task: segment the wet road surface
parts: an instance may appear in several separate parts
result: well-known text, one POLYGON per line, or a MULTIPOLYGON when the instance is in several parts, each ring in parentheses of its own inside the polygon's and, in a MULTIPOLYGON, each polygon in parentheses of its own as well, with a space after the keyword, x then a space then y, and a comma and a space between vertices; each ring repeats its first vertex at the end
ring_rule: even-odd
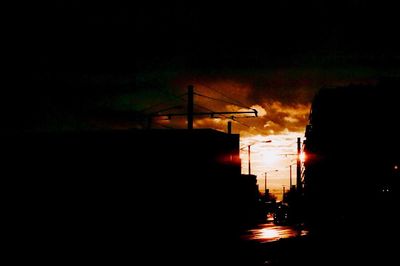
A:
POLYGON ((269 216, 266 223, 260 224, 254 228, 246 230, 242 236, 241 235, 242 240, 249 240, 256 241, 260 243, 264 243, 276 241, 282 239, 298 237, 307 235, 308 231, 303 228, 294 226, 282 225, 275 225, 271 216, 269 216))

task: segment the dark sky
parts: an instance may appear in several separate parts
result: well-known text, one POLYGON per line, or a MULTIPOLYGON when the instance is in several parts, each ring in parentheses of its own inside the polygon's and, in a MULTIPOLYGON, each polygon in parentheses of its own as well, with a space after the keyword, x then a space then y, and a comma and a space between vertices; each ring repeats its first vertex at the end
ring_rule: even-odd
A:
MULTIPOLYGON (((149 3, 140 7, 136 18, 137 48, 138 89, 147 89, 176 87, 183 88, 190 82, 210 95, 203 85, 208 85, 249 105, 257 104, 269 111, 269 115, 260 123, 248 122, 259 128, 269 120, 275 124, 274 131, 279 132, 286 130, 299 130, 308 122, 303 110, 308 107, 316 91, 324 86, 346 85, 353 83, 372 83, 380 78, 399 74, 399 42, 396 36, 398 16, 396 9, 384 2, 352 1, 244 1, 225 3, 209 3, 201 1, 189 3, 156 5, 149 3), (283 120, 288 117, 299 120, 299 124, 293 126, 283 120), (297 113, 302 116, 290 117, 297 113)), ((210 103, 207 107, 218 107, 210 103)))
POLYGON ((205 68, 210 67, 236 68, 265 67, 280 65, 292 65, 300 57, 307 62, 310 56, 351 56, 353 60, 364 60, 364 57, 390 57, 399 50, 395 35, 398 19, 396 10, 382 2, 369 4, 364 1, 295 1, 265 1, 211 4, 201 1, 196 4, 175 4, 169 3, 162 6, 151 3, 145 6, 140 7, 136 19, 136 30, 138 38, 139 66, 149 64, 149 60, 162 64, 173 60, 187 67, 205 68))
POLYGON ((149 98, 162 98, 165 93, 151 92, 156 89, 177 92, 174 88, 198 79, 210 83, 230 80, 238 83, 251 85, 251 96, 244 100, 265 97, 265 92, 283 102, 290 102, 294 95, 292 91, 312 87, 301 102, 309 101, 312 94, 317 87, 338 80, 367 80, 388 74, 399 73, 399 43, 396 36, 399 17, 395 8, 382 2, 348 1, 272 1, 243 2, 190 1, 140 1, 127 5, 112 1, 64 1, 58 0, 39 4, 19 5, 15 4, 7 10, 5 42, 5 88, 2 99, 3 123, 6 128, 33 128, 51 125, 57 128, 87 126, 88 121, 106 112, 109 117, 115 109, 139 110, 134 105, 145 107, 149 98))

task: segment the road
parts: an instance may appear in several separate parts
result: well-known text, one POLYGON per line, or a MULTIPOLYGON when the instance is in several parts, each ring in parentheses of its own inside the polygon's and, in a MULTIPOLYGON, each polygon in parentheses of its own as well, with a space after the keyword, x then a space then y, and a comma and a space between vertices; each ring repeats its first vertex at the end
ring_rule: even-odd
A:
POLYGON ((397 226, 394 221, 390 222, 380 222, 376 220, 372 220, 367 223, 353 223, 337 224, 329 230, 319 231, 310 233, 306 230, 289 226, 285 226, 275 225, 270 219, 266 222, 248 230, 241 235, 244 249, 241 265, 248 266, 271 265, 269 266, 304 265, 326 265, 328 258, 331 265, 394 265, 393 260, 399 262, 400 258, 398 255, 397 246, 392 243, 399 238, 397 226))
POLYGON ((297 237, 308 235, 308 231, 303 228, 299 228, 294 226, 274 225, 272 216, 268 216, 267 222, 263 224, 260 224, 253 228, 249 229, 243 233, 241 239, 246 240, 256 241, 260 243, 264 243, 276 241, 282 239, 297 237))

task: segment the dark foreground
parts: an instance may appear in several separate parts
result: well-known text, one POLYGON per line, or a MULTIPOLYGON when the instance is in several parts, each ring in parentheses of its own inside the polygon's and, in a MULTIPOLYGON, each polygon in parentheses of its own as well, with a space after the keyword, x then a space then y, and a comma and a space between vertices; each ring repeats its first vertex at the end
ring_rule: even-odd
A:
POLYGON ((226 239, 226 241, 216 238, 209 241, 188 241, 183 244, 178 242, 174 243, 159 239, 150 243, 147 249, 153 251, 154 256, 147 257, 147 265, 160 265, 170 263, 177 265, 244 265, 248 266, 271 265, 361 265, 366 264, 371 265, 393 265, 397 263, 398 257, 396 249, 396 240, 398 236, 394 224, 386 226, 378 222, 370 221, 364 225, 355 225, 339 226, 328 231, 312 232, 308 235, 285 238, 270 242, 244 239, 226 239))

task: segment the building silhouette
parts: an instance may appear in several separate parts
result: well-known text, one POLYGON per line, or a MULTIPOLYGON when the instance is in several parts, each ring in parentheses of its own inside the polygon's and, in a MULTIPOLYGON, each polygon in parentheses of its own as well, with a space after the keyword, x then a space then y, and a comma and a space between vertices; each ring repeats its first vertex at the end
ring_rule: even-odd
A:
POLYGON ((184 258, 172 250, 186 252, 196 258, 201 252, 191 246, 194 242, 207 243, 204 248, 209 256, 221 244, 236 240, 236 233, 244 226, 252 223, 259 218, 255 213, 259 210, 258 192, 255 176, 241 175, 241 164, 239 156, 239 134, 229 134, 207 129, 194 130, 130 130, 51 132, 22 133, 2 136, 2 167, 5 173, 3 177, 10 214, 7 218, 20 235, 29 239, 31 245, 39 238, 49 243, 58 243, 52 246, 54 253, 67 251, 71 248, 84 250, 89 243, 93 248, 104 243, 107 234, 121 230, 121 223, 126 224, 140 245, 146 246, 179 260, 184 258), (57 244, 65 250, 57 249, 57 244))
POLYGON ((309 222, 316 227, 330 226, 335 227, 339 224, 345 224, 354 223, 358 225, 374 216, 374 213, 379 213, 379 220, 390 223, 395 201, 399 195, 399 173, 395 168, 400 162, 400 134, 397 124, 400 110, 398 106, 400 83, 395 80, 383 80, 375 85, 352 85, 344 87, 328 88, 321 89, 313 101, 310 116, 310 122, 306 130, 306 140, 304 148, 307 155, 304 177, 307 214, 309 222))

